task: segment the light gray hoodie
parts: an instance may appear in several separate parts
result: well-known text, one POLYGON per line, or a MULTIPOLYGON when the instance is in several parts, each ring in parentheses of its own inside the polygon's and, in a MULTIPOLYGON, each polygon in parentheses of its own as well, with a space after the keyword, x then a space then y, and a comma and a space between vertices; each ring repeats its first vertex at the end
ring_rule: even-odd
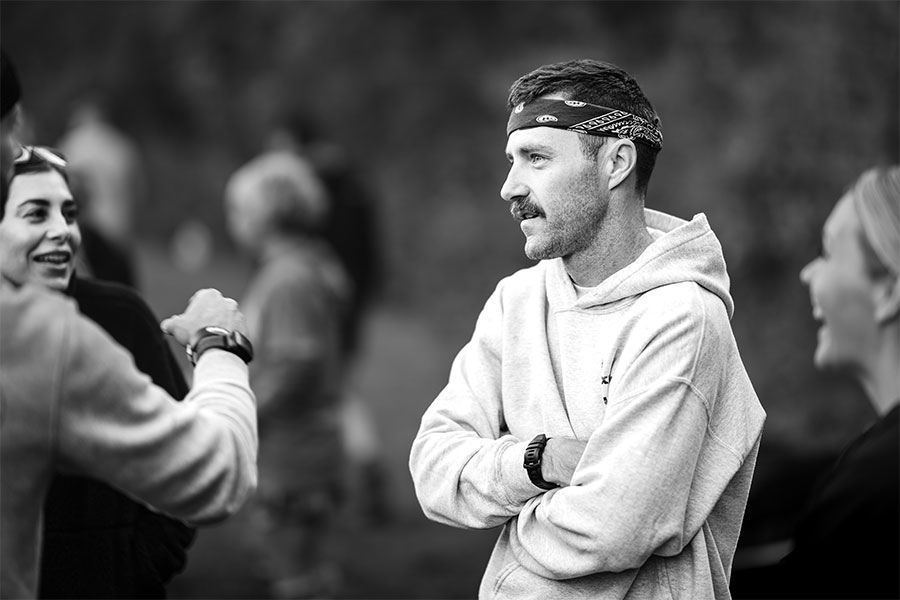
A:
POLYGON ((648 209, 647 225, 655 240, 636 260, 579 299, 560 259, 542 261, 501 281, 480 314, 472 339, 455 358, 447 385, 424 415, 411 451, 410 466, 418 498, 427 516, 442 523, 465 528, 503 527, 480 586, 479 598, 729 598, 728 582, 756 459, 765 415, 743 366, 729 323, 733 308, 721 246, 702 213, 689 222, 648 209), (570 485, 546 492, 531 484, 522 465, 526 444, 539 433, 588 441, 570 485))

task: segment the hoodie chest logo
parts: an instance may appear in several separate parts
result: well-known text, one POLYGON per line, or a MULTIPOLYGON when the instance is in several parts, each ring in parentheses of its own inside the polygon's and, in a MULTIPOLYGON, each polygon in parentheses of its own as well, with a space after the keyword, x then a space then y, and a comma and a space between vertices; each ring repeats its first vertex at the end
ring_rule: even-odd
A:
POLYGON ((611 373, 609 373, 601 377, 601 390, 602 400, 605 406, 608 402, 609 387, 611 380, 611 373))

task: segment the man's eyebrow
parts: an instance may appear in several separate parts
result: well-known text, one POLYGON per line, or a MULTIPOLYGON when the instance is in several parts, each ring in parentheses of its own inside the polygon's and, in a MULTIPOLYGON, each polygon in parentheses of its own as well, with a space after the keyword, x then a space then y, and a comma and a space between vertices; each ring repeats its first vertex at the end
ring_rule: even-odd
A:
MULTIPOLYGON (((515 153, 521 155, 526 155, 534 153, 550 154, 553 153, 553 148, 548 145, 537 143, 529 143, 515 149, 515 153)), ((513 154, 508 149, 506 153, 507 158, 511 158, 513 154)))

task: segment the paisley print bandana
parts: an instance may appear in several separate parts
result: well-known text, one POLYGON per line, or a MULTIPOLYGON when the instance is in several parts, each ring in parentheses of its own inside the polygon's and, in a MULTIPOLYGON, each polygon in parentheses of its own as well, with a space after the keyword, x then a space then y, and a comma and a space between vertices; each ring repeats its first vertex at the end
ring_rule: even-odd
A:
POLYGON ((591 135, 619 137, 646 144, 658 150, 662 148, 663 136, 658 126, 641 117, 631 113, 574 100, 566 100, 539 98, 527 104, 521 103, 511 111, 507 127, 507 135, 518 129, 537 127, 551 127, 591 135))

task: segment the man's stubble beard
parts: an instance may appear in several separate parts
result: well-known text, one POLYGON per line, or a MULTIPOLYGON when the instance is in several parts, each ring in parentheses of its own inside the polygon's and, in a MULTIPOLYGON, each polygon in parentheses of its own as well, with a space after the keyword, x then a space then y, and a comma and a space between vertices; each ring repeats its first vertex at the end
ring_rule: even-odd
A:
POLYGON ((535 261, 567 257, 590 246, 606 215, 609 204, 609 194, 601 191, 599 177, 595 170, 591 169, 577 179, 576 187, 568 192, 566 197, 559 200, 568 208, 557 214, 555 221, 557 225, 551 225, 547 221, 548 227, 544 234, 547 239, 545 244, 535 247, 529 248, 529 240, 526 240, 525 253, 528 258, 535 261))

